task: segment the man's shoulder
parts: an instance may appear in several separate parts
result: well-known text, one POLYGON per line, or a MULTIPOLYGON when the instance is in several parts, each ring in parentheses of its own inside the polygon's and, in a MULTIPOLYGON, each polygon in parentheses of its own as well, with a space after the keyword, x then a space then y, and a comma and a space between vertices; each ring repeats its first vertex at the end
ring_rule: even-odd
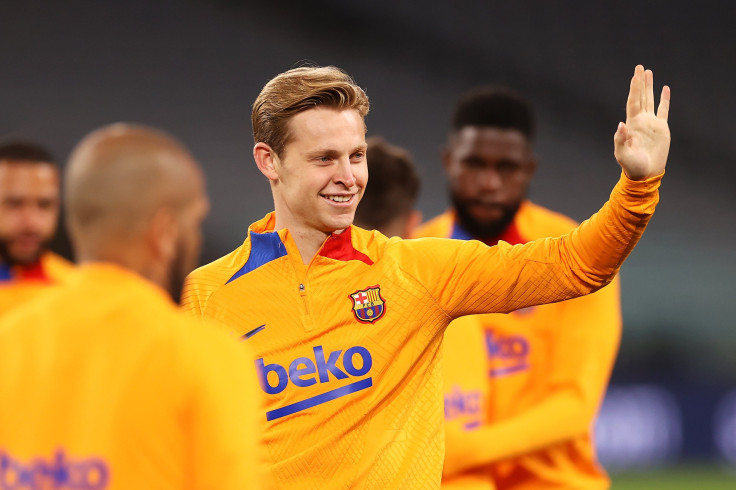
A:
POLYGON ((50 279, 55 282, 62 282, 68 279, 75 269, 75 265, 65 258, 53 252, 48 251, 42 258, 43 266, 44 270, 50 279))
POLYGON ((577 222, 565 215, 529 201, 522 202, 522 204, 515 218, 515 222, 522 236, 528 240, 532 240, 540 238, 560 236, 569 232, 577 226, 577 222))
POLYGON ((226 284, 231 277, 246 263, 249 255, 250 247, 248 240, 231 252, 207 264, 201 266, 197 268, 188 275, 187 280, 187 284, 196 284, 202 287, 212 287, 216 288, 226 284))
POLYGON ((450 210, 449 210, 429 220, 418 227, 413 233, 411 238, 432 237, 448 238, 451 234, 452 226, 454 218, 454 213, 450 210))

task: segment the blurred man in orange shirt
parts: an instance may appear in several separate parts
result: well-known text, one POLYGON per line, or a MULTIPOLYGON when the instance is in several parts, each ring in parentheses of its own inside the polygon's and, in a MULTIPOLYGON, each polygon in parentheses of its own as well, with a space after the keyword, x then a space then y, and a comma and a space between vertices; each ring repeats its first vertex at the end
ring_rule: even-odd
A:
POLYGON ((0 145, 0 315, 26 301, 48 286, 64 280, 73 269, 71 263, 47 249, 57 229, 60 203, 60 173, 57 165, 48 151, 37 144, 23 141, 13 141, 0 145))
MULTIPOLYGON (((354 225, 367 229, 374 229, 387 236, 411 237, 421 220, 421 214, 415 207, 421 182, 414 163, 409 153, 404 149, 389 143, 378 136, 366 139, 368 146, 366 157, 370 176, 370 181, 356 210, 354 225)), ((485 419, 484 411, 490 395, 490 387, 486 373, 486 355, 483 329, 480 323, 467 322, 462 328, 452 328, 445 331, 443 345, 454 345, 460 341, 464 349, 444 348, 442 369, 447 383, 444 401, 445 425, 449 429, 461 430, 467 426, 475 426, 485 419)), ((443 480, 443 488, 451 488, 475 490, 491 490, 495 487, 487 472, 465 472, 443 480)))
POLYGON ((232 252, 190 273, 181 299, 185 309, 199 318, 213 318, 227 324, 257 352, 253 364, 266 397, 265 430, 269 474, 280 488, 439 488, 444 452, 440 347, 445 328, 454 318, 470 314, 505 312, 591 293, 610 282, 646 227, 655 207, 669 149, 669 88, 663 88, 659 108, 655 110, 652 72, 637 65, 630 87, 625 122, 620 123, 614 137, 614 153, 623 170, 618 183, 600 211, 567 235, 513 246, 506 244, 490 247, 479 242, 442 239, 401 240, 351 225, 368 180, 364 119, 369 109, 367 94, 342 71, 333 67, 300 67, 278 75, 266 84, 253 105, 254 160, 271 187, 275 210, 250 226, 245 241, 232 252))
MULTIPOLYGON (((617 280, 592 295, 557 303, 532 307, 502 315, 467 316, 454 321, 445 340, 446 398, 457 401, 447 413, 447 444, 443 486, 455 488, 456 480, 493 477, 498 489, 606 488, 611 484, 596 460, 592 432, 594 420, 606 388, 619 345, 621 329, 619 286, 617 280), (467 370, 470 359, 476 360, 487 379, 480 382, 467 370), (477 344, 486 346, 481 360, 470 355, 477 344), (467 418, 462 425, 452 424, 461 414, 467 418)), ((422 226, 415 235, 480 240, 492 246, 502 240, 513 245, 570 232, 576 225, 572 220, 528 201, 526 194, 538 163, 531 149, 536 125, 531 107, 523 98, 507 89, 487 87, 468 92, 460 101, 453 116, 451 135, 442 156, 454 207, 422 226)))
POLYGON ((238 343, 222 331, 182 315, 173 299, 185 274, 196 265, 201 243, 200 225, 208 210, 203 174, 187 150, 165 133, 143 127, 120 124, 102 128, 83 139, 71 156, 65 177, 66 217, 80 267, 64 285, 52 289, 6 315, 0 325, 0 488, 171 489, 232 489, 259 488, 258 417, 261 399, 246 346, 238 343))

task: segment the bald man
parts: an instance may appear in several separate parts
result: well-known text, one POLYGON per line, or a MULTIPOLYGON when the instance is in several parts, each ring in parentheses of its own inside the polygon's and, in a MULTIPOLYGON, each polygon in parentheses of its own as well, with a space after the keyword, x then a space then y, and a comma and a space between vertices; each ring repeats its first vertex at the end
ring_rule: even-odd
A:
POLYGON ((200 224, 209 209, 202 173, 189 152, 169 136, 154 129, 120 124, 99 129, 82 140, 71 156, 66 173, 66 217, 80 267, 70 282, 10 313, 0 324, 0 477, 0 488, 171 489, 191 488, 226 489, 257 488, 257 382, 241 345, 221 331, 182 316, 171 296, 176 296, 181 280, 196 263, 200 247, 200 224))

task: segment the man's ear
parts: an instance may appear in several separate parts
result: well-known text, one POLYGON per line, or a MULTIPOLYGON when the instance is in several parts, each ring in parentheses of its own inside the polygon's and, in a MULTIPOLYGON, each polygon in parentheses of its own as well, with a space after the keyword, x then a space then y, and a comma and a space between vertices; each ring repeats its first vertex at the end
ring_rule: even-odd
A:
POLYGON ((280 163, 279 158, 275 151, 267 144, 262 142, 259 142, 254 146, 253 155, 258 168, 264 176, 266 176, 270 181, 274 181, 278 180, 278 168, 280 163))
POLYGON ((530 161, 529 165, 530 165, 529 171, 530 179, 535 174, 537 167, 537 163, 538 163, 537 159, 535 155, 531 155, 530 161))
POLYGON ((407 238, 411 238, 414 234, 414 230, 421 224, 423 217, 421 211, 415 209, 410 212, 406 225, 405 232, 403 236, 407 238))
POLYGON ((444 146, 443 146, 441 150, 441 158, 444 170, 447 176, 450 174, 451 155, 450 151, 449 144, 444 146))
POLYGON ((177 252, 177 244, 179 237, 179 227, 175 214, 168 208, 160 208, 154 213, 147 231, 147 240, 152 257, 158 262, 164 264, 169 264, 177 252))

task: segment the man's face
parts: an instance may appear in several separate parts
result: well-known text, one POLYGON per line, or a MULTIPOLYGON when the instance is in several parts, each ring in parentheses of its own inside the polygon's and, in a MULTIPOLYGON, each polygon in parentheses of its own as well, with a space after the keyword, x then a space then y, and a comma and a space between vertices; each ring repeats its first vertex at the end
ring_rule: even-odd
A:
POLYGON ((184 281, 187 275, 198 266, 202 243, 202 224, 209 211, 209 203, 203 182, 199 191, 193 196, 192 201, 179 215, 179 236, 175 253, 170 265, 169 280, 169 291, 174 301, 179 302, 184 281))
POLYGON ((352 224, 356 208, 363 194, 368 178, 364 122, 358 112, 352 109, 340 110, 325 108, 314 108, 298 114, 289 121, 290 138, 277 163, 278 180, 274 186, 275 198, 280 204, 281 216, 277 217, 285 226, 316 230, 327 233, 344 229, 352 224))
POLYGON ((510 224, 521 202, 525 198, 528 186, 534 173, 536 165, 528 140, 522 133, 516 130, 506 130, 494 128, 466 126, 452 135, 448 147, 443 156, 444 167, 449 180, 451 196, 461 225, 478 238, 495 238, 510 224))
POLYGON ((0 161, 0 259, 9 264, 29 265, 34 263, 46 249, 54 234, 58 223, 60 200, 60 182, 59 171, 55 165, 43 163, 15 161, 0 161))

